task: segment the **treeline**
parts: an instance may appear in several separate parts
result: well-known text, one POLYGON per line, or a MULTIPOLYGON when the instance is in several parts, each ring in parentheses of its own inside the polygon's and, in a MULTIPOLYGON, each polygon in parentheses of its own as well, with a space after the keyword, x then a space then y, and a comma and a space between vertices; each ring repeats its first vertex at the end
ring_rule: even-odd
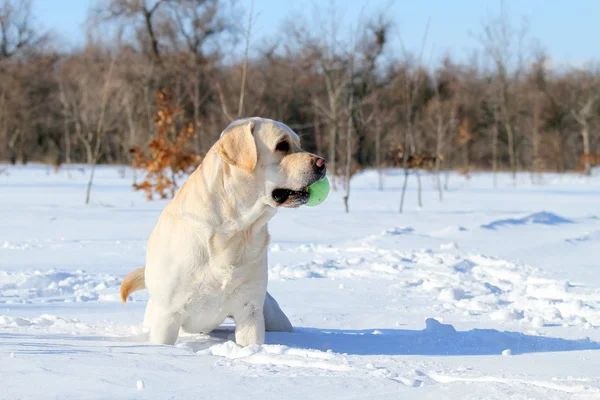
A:
POLYGON ((185 131, 191 151, 202 156, 234 118, 261 115, 285 122, 302 136, 305 148, 328 157, 331 169, 344 177, 363 167, 396 166, 470 170, 475 169, 546 171, 588 170, 599 161, 600 75, 592 68, 552 69, 543 51, 531 52, 520 27, 513 27, 505 14, 489 20, 474 39, 475 57, 463 64, 448 56, 433 64, 420 43, 412 44, 413 52, 403 47, 391 56, 389 46, 396 22, 376 16, 357 25, 347 36, 328 10, 321 10, 320 19, 291 16, 276 38, 261 42, 253 36, 257 22, 251 10, 243 13, 235 3, 215 0, 100 0, 91 11, 84 45, 66 52, 52 35, 35 28, 29 0, 1 0, 0 5, 0 160, 12 162, 42 161, 58 165, 66 163, 131 163, 135 157, 130 148, 146 149, 157 133, 157 94, 168 93, 178 108, 169 135, 174 139, 185 131), (229 49, 243 49, 232 56, 229 49))

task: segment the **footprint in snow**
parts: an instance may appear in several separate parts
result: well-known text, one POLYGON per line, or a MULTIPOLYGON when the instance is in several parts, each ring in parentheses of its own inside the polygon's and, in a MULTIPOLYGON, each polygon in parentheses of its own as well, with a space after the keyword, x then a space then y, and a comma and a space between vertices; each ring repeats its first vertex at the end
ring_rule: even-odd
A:
POLYGON ((397 227, 389 229, 388 229, 383 232, 383 235, 390 236, 400 235, 412 233, 414 232, 414 229, 410 227, 397 227))
POLYGON ((550 212, 543 211, 541 212, 534 213, 521 218, 514 218, 502 219, 493 221, 488 224, 481 225, 481 228, 495 230, 499 227, 520 225, 535 224, 547 225, 551 226, 575 223, 571 220, 550 212))

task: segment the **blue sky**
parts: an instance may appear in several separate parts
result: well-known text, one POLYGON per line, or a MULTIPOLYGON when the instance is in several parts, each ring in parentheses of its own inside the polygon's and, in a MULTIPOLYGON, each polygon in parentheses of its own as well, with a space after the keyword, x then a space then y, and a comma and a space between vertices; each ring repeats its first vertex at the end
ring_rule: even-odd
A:
MULTIPOLYGON (((479 45, 471 33, 480 33, 482 21, 499 10, 501 4, 499 0, 337 0, 343 28, 355 23, 362 12, 372 15, 376 10, 385 9, 385 14, 397 25, 389 51, 399 51, 400 36, 408 49, 418 50, 428 19, 430 25, 424 61, 438 58, 444 53, 450 53, 455 59, 466 60, 479 45)), ((538 39, 543 47, 551 56, 554 64, 579 64, 600 59, 600 46, 597 41, 600 36, 600 0, 504 0, 513 20, 518 24, 522 17, 528 18, 529 37, 538 39)), ((40 25, 52 30, 61 37, 63 42, 78 45, 83 41, 84 23, 88 9, 94 0, 34 0, 34 12, 40 25)), ((253 39, 257 44, 263 37, 276 38, 285 20, 300 13, 310 19, 315 1, 254 0, 254 12, 258 14, 253 39)), ((242 7, 249 8, 250 0, 238 0, 242 7)))

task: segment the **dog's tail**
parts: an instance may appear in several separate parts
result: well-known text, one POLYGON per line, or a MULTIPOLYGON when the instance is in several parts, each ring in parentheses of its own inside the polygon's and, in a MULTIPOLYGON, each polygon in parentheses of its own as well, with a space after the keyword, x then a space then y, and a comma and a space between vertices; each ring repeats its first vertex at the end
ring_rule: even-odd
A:
POLYGON ((122 302, 126 303, 128 296, 135 291, 140 290, 145 288, 145 267, 142 267, 135 270, 126 276, 122 283, 120 287, 120 293, 122 302))

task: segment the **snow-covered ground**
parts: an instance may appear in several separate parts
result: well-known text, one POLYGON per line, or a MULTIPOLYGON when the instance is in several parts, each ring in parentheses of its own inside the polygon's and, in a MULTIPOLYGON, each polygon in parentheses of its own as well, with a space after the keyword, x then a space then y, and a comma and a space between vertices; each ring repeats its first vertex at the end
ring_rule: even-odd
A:
POLYGON ((399 171, 387 171, 384 192, 377 191, 377 174, 366 172, 353 179, 350 215, 344 212, 340 193, 335 193, 320 207, 280 211, 271 224, 269 288, 296 328, 295 334, 269 333, 265 345, 239 349, 232 341, 232 325, 226 324, 211 336, 182 335, 175 347, 149 345, 141 324, 147 292, 137 292, 125 307, 117 297, 121 278, 144 263, 146 241, 165 202, 147 202, 142 194, 131 191, 131 170, 117 167, 99 167, 90 206, 83 205, 88 171, 74 168, 56 173, 46 166, 0 167, 0 399, 147 399, 251 399, 424 399, 547 399, 600 398, 600 177, 545 175, 543 184, 531 185, 529 174, 520 175, 515 186, 507 175, 501 175, 496 189, 489 174, 476 174, 469 180, 454 174, 440 204, 431 176, 424 176, 424 209, 417 209, 415 185, 411 178, 404 215, 397 214, 402 176, 399 171))

